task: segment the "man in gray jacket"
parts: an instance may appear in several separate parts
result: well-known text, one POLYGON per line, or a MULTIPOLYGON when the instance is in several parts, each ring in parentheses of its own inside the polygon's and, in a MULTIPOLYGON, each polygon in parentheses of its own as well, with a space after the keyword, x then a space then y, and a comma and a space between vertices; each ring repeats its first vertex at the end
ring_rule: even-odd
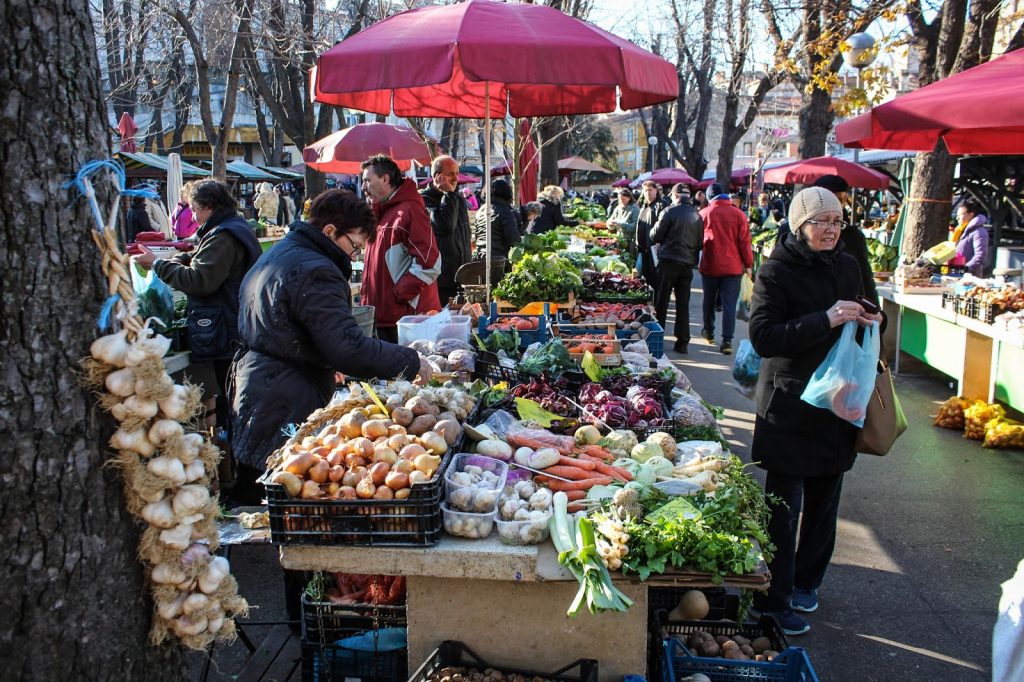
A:
POLYGON ((686 354, 690 338, 689 321, 689 302, 693 271, 697 264, 703 241, 703 222, 697 209, 692 205, 689 187, 679 182, 672 189, 673 206, 662 212, 650 233, 650 242, 656 255, 658 278, 655 295, 655 310, 658 321, 667 332, 667 309, 674 290, 676 299, 675 338, 674 351, 686 354))

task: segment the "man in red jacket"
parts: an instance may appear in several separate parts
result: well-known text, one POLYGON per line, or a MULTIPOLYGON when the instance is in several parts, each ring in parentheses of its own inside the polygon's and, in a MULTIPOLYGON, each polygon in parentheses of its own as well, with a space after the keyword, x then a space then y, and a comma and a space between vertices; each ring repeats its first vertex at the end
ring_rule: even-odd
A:
POLYGON ((720 351, 724 354, 731 354, 735 323, 736 306, 739 293, 741 276, 751 274, 753 262, 750 232, 747 219, 743 212, 734 206, 729 195, 718 183, 710 185, 708 194, 711 204, 700 212, 704 225, 704 234, 702 254, 699 269, 701 274, 703 291, 703 337, 711 344, 715 344, 715 300, 720 297, 722 308, 722 340, 720 351))
POLYGON ((374 305, 377 334, 381 340, 397 343, 397 321, 405 315, 421 314, 441 308, 436 280, 442 271, 440 254, 423 201, 413 180, 404 178, 393 160, 382 154, 369 158, 361 164, 363 189, 370 199, 370 203, 378 222, 374 239, 368 243, 364 259, 364 272, 361 296, 364 305, 374 305))

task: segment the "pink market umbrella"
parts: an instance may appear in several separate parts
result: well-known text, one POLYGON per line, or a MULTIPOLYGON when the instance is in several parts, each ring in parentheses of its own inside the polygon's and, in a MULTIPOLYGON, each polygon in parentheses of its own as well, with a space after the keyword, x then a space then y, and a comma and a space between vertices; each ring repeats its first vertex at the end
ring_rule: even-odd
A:
POLYGON ((490 168, 490 174, 492 177, 499 176, 511 175, 512 171, 512 161, 505 161, 490 168))
POLYGON ((410 167, 410 162, 414 160, 423 165, 429 165, 432 156, 429 146, 410 128, 381 123, 363 123, 335 132, 305 148, 302 153, 305 164, 321 172, 356 174, 361 172, 360 164, 374 154, 386 154, 398 163, 400 169, 406 172, 410 167))
POLYGON ((530 122, 524 119, 520 127, 520 134, 523 138, 524 142, 519 159, 520 163, 519 194, 520 203, 523 204, 537 200, 537 179, 539 171, 539 160, 536 146, 533 140, 530 122))
POLYGON ((630 186, 631 181, 627 178, 623 178, 616 181, 611 184, 611 186, 617 188, 630 186))
POLYGON ((943 139, 951 154, 1024 154, 1024 49, 1018 49, 875 107, 870 111, 836 126, 836 140, 850 148, 865 148, 931 151, 939 139, 943 139))
POLYGON ((839 175, 852 187, 868 189, 887 189, 890 185, 890 178, 884 174, 861 165, 830 156, 824 156, 795 162, 764 171, 764 182, 783 185, 794 184, 811 184, 824 175, 839 175))
POLYGON ((689 185, 693 185, 698 182, 688 174, 685 170, 677 168, 662 168, 654 171, 647 179, 662 185, 673 185, 677 183, 681 183, 689 185))
MULTIPOLYGON (((544 5, 470 0, 458 4, 427 7, 403 12, 360 31, 321 54, 311 75, 313 95, 318 102, 384 114, 411 116, 485 119, 484 168, 489 170, 491 162, 490 120, 508 114, 518 117, 603 113, 638 108, 674 100, 678 95, 678 77, 673 64, 613 34, 544 5), (495 39, 494 27, 502 27, 500 40, 495 39)), ((490 173, 485 174, 485 196, 490 196, 490 173)), ((491 248, 489 239, 485 250, 489 261, 491 248)))
POLYGON ((134 153, 138 150, 134 137, 139 128, 133 118, 128 112, 124 112, 121 117, 118 124, 118 129, 121 139, 120 146, 120 150, 129 153, 134 153))

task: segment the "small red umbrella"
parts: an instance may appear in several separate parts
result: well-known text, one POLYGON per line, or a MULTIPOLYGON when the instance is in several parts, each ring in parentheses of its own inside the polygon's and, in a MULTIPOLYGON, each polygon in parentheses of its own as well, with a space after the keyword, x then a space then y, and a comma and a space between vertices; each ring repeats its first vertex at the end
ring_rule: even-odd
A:
POLYGON ((121 117, 118 124, 118 130, 121 138, 120 151, 131 153, 137 152, 137 147, 134 136, 139 129, 133 118, 128 112, 124 112, 121 117))
POLYGON ((628 187, 631 182, 628 178, 623 178, 616 181, 610 185, 617 188, 622 187, 628 187))
POLYGON ((830 156, 824 156, 800 161, 769 169, 764 172, 764 182, 783 185, 796 184, 811 184, 824 175, 837 175, 843 178, 850 186, 868 189, 888 189, 891 180, 884 174, 861 165, 830 156))
POLYGON ((386 154, 398 163, 400 169, 404 171, 409 169, 412 159, 423 165, 430 164, 431 150, 413 129, 381 123, 363 123, 338 131, 303 149, 303 161, 309 166, 321 172, 357 174, 361 173, 360 164, 374 154, 386 154))
POLYGON ((941 137, 952 154, 1024 154, 1024 49, 1018 49, 985 63, 896 98, 837 126, 836 139, 847 147, 931 151, 941 137))
POLYGON ((690 185, 696 184, 698 181, 691 177, 685 170, 677 168, 662 168, 654 171, 647 179, 661 185, 673 185, 677 183, 682 183, 690 185))
POLYGON ((528 120, 523 120, 520 127, 520 133, 524 141, 519 159, 520 163, 519 194, 520 203, 523 204, 537 200, 537 179, 539 171, 539 160, 536 146, 533 140, 531 132, 531 126, 528 120))
POLYGON ((492 166, 490 170, 490 175, 493 177, 498 176, 511 175, 512 171, 512 161, 504 161, 502 163, 492 166))

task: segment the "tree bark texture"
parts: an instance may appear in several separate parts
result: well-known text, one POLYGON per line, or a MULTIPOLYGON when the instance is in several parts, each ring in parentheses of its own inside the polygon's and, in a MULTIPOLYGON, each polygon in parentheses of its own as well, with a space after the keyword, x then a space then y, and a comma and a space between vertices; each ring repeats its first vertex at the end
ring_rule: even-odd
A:
POLYGON ((0 81, 6 99, 0 114, 0 206, 2 298, 0 302, 0 439, 6 452, 0 460, 0 541, 4 582, 8 587, 0 596, 0 678, 7 680, 159 680, 184 678, 183 657, 178 647, 152 648, 147 643, 152 609, 137 554, 138 530, 125 510, 120 477, 104 465, 109 425, 76 381, 75 369, 96 335, 96 318, 106 292, 101 276, 99 254, 87 232, 94 225, 86 203, 61 186, 87 161, 108 157, 110 144, 89 7, 85 0, 53 0, 43 5, 27 0, 8 0, 1 8, 0 81))
POLYGON ((933 152, 917 154, 911 188, 910 196, 904 198, 903 210, 907 212, 906 219, 907 228, 902 243, 902 252, 913 259, 932 246, 948 238, 954 168, 958 157, 949 154, 944 143, 939 140, 933 152))
POLYGON ((810 95, 805 95, 799 112, 799 121, 800 139, 798 153, 799 159, 807 159, 825 155, 828 134, 831 129, 834 117, 834 113, 831 108, 831 94, 815 86, 810 95))

